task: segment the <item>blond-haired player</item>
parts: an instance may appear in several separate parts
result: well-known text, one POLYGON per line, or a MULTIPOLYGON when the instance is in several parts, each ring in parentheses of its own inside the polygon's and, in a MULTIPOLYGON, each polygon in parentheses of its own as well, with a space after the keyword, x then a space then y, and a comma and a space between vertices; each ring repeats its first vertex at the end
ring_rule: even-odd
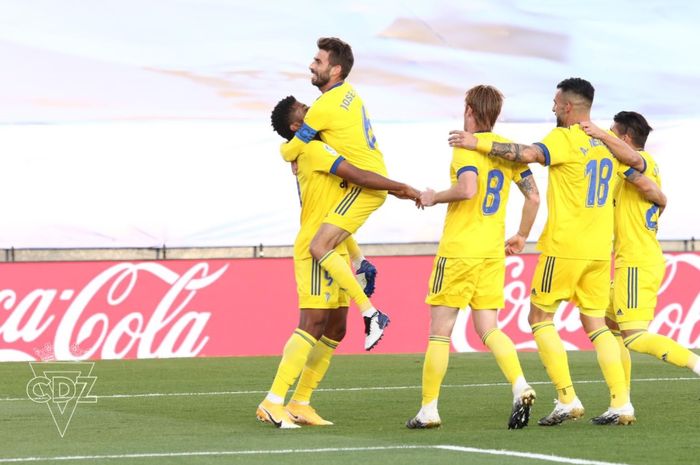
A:
MULTIPOLYGON (((430 335, 423 368, 422 406, 417 415, 406 423, 407 428, 432 428, 442 424, 437 407, 440 388, 449 362, 450 338, 459 310, 469 306, 476 331, 493 354, 506 379, 511 383, 513 398, 512 409, 508 424, 510 429, 520 429, 528 424, 530 408, 535 399, 535 392, 526 382, 514 344, 497 326, 497 309, 504 307, 505 255, 522 251, 539 207, 539 192, 527 165, 485 156, 476 152, 455 147, 450 168, 451 188, 438 192, 429 189, 421 194, 421 203, 426 206, 448 203, 443 233, 435 260, 426 301, 431 307, 430 335), (507 240, 505 250, 503 245, 505 238, 505 210, 511 182, 515 182, 525 197, 520 226, 517 234, 507 240)), ((480 85, 470 89, 465 96, 464 126, 467 131, 478 132, 480 137, 492 141, 508 142, 504 138, 491 132, 502 107, 503 95, 493 86, 480 85)))

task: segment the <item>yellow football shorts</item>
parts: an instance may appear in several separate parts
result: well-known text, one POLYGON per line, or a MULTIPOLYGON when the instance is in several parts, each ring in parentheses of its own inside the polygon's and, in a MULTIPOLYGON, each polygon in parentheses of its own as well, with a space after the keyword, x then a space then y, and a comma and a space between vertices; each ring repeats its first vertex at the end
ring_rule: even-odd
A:
POLYGON ((612 288, 611 304, 608 308, 606 316, 620 325, 621 329, 646 329, 649 322, 653 320, 657 302, 657 295, 665 273, 665 262, 655 264, 632 267, 624 267, 616 268, 612 288), (630 322, 644 322, 643 327, 630 327, 630 322))
POLYGON ((350 188, 347 193, 328 214, 323 222, 337 226, 354 235, 360 227, 365 223, 369 216, 383 204, 387 196, 388 192, 362 188, 356 185, 350 184, 350 188))
POLYGON ((544 311, 551 313, 556 312, 560 301, 565 300, 576 304, 582 314, 594 317, 603 317, 608 306, 609 298, 610 272, 610 260, 595 260, 571 259, 547 256, 542 254, 538 259, 531 287, 531 302, 544 311))
MULTIPOLYGON (((311 258, 304 259, 294 259, 294 265, 299 305, 299 309, 335 309, 339 307, 345 307, 349 305, 349 298, 345 290, 342 290, 334 279, 319 265, 317 261, 311 258)), ((341 255, 347 262, 348 260, 348 255, 341 255)))
POLYGON ((427 304, 435 306, 444 306, 461 309, 469 306, 472 310, 487 309, 502 309, 504 305, 505 259, 501 258, 450 258, 435 256, 433 270, 429 282, 429 293, 426 299, 427 304))

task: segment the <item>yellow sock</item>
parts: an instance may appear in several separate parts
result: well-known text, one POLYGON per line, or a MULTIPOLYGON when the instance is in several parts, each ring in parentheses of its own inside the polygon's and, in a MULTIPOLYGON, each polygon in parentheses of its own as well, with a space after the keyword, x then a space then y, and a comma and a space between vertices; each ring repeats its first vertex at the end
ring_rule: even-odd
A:
POLYGON ((576 396, 570 374, 568 363, 568 356, 560 337, 552 321, 537 323, 532 325, 532 333, 538 348, 538 353, 550 379, 554 384, 558 394, 558 401, 564 403, 569 403, 573 401, 576 396))
POLYGON ((627 386, 619 348, 617 343, 609 328, 604 327, 587 334, 594 346, 597 354, 597 358, 605 380, 610 391, 611 401, 611 407, 620 407, 629 402, 629 392, 627 386))
POLYGON ((423 367, 422 392, 422 405, 425 405, 435 400, 439 397, 440 388, 446 372, 449 363, 450 341, 450 337, 434 336, 430 336, 423 367))
POLYGON ((615 338, 618 345, 620 351, 621 359, 625 376, 628 392, 631 392, 631 358, 630 353, 624 343, 623 339, 619 330, 610 330, 615 338))
POLYGON ((488 347, 496 359, 498 365, 508 381, 513 385, 518 377, 523 377, 523 372, 520 364, 515 346, 510 338, 497 328, 487 332, 482 339, 483 343, 488 347))
POLYGON ((362 257, 362 253, 360 248, 356 241, 352 235, 351 235, 344 241, 347 248, 350 258, 353 263, 360 257, 362 257))
POLYGON ((309 334, 301 329, 297 328, 287 342, 284 348, 282 357, 270 391, 274 395, 284 399, 291 385, 296 381, 304 366, 310 352, 317 341, 309 334))
POLYGON ((679 367, 687 367, 692 369, 698 357, 687 349, 668 337, 643 331, 632 335, 624 339, 625 346, 630 349, 636 352, 654 355, 659 359, 667 362, 679 367))
POLYGON ((310 352, 296 388, 292 396, 291 400, 306 403, 310 402, 311 395, 325 375, 329 367, 332 356, 339 343, 323 335, 314 346, 310 352))
POLYGON ((352 270, 347 262, 337 253, 333 249, 318 261, 320 266, 327 271, 337 282, 341 288, 345 289, 350 297, 357 305, 361 312, 370 309, 372 306, 369 299, 364 293, 364 291, 356 280, 352 270))

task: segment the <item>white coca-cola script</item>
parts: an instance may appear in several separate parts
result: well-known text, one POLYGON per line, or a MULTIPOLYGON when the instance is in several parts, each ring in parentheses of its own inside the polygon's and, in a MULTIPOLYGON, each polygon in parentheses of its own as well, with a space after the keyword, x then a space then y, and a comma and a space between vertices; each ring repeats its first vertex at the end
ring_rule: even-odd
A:
POLYGON ((30 343, 41 340, 45 333, 55 331, 51 347, 54 353, 48 355, 45 344, 40 351, 20 350, 13 348, 0 348, 0 360, 36 360, 39 355, 57 360, 118 359, 133 351, 136 358, 190 357, 198 355, 210 340, 204 331, 212 313, 203 309, 196 310, 188 308, 193 298, 201 291, 219 279, 227 271, 228 263, 211 272, 209 263, 196 263, 184 272, 178 273, 157 262, 116 263, 95 276, 80 289, 37 288, 20 296, 14 289, 0 289, 0 306, 7 316, 0 326, 0 340, 6 347, 18 342, 30 343), (153 308, 139 308, 145 300, 134 300, 132 309, 129 300, 139 286, 144 286, 147 280, 150 288, 139 291, 156 294, 146 301, 153 302, 153 308), (121 308, 116 317, 111 310, 121 308))

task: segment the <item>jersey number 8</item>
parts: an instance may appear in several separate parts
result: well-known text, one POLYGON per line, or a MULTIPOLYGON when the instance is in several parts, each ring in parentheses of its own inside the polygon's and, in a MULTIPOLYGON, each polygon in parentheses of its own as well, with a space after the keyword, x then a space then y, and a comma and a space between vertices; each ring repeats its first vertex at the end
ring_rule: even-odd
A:
POLYGON ((500 194, 504 184, 504 176, 502 172, 496 169, 489 171, 487 178, 487 187, 482 206, 482 211, 484 215, 491 215, 497 212, 499 208, 501 199, 500 194))

